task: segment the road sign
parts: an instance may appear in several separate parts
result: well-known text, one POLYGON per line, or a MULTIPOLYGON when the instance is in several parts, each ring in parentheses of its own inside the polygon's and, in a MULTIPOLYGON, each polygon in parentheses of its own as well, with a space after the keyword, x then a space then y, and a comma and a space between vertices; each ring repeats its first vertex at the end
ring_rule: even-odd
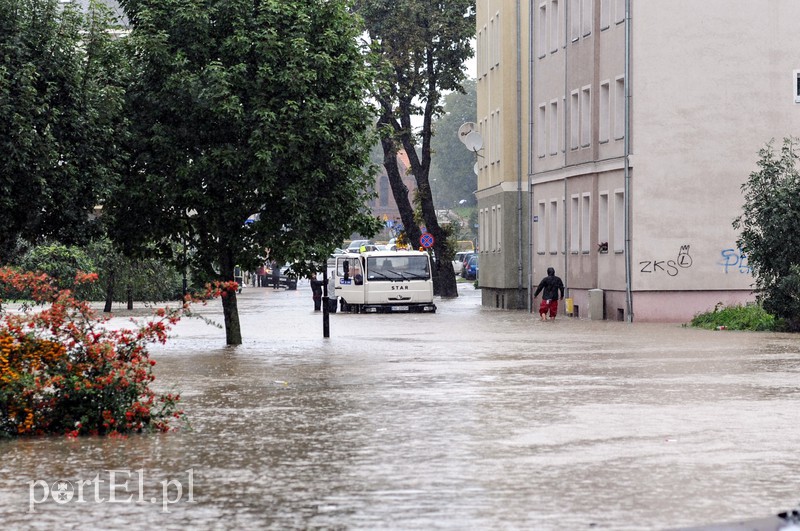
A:
POLYGON ((432 234, 425 232, 420 237, 420 243, 423 247, 428 248, 432 247, 434 244, 434 238, 432 234))

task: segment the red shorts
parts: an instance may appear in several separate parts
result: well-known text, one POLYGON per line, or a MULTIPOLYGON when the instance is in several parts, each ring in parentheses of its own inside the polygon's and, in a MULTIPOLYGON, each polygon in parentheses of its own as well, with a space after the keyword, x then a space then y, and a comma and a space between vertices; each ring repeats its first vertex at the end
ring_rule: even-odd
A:
POLYGON ((558 305, 558 299, 543 299, 540 305, 539 314, 545 314, 549 312, 549 316, 552 318, 557 315, 558 305))

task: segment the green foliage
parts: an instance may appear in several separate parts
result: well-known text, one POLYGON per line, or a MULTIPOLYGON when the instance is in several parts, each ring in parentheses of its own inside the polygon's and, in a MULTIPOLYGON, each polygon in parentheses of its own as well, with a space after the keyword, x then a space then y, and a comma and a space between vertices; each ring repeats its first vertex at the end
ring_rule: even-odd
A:
MULTIPOLYGON (((75 281, 76 274, 80 272, 87 273, 95 272, 96 268, 94 261, 90 258, 84 250, 73 246, 68 246, 58 243, 46 243, 33 248, 23 256, 19 263, 20 268, 25 271, 37 273, 44 273, 54 280, 59 288, 73 290, 77 287, 75 281)), ((82 291, 82 295, 87 294, 82 291)), ((81 288, 85 290, 86 286, 81 288)))
POLYGON ((786 320, 793 329, 792 323, 800 323, 800 229, 796 221, 800 218, 800 173, 797 168, 797 139, 786 137, 780 150, 776 152, 772 141, 759 151, 758 170, 751 173, 747 182, 742 185, 745 200, 742 213, 732 224, 741 233, 737 243, 747 258, 755 279, 756 293, 765 310, 786 320))
POLYGON ((182 282, 181 275, 171 263, 154 258, 133 258, 125 256, 116 249, 109 240, 103 239, 91 243, 86 249, 87 254, 95 260, 95 271, 98 275, 98 281, 92 285, 93 290, 84 296, 90 300, 103 300, 109 298, 114 302, 127 302, 129 298, 134 301, 155 302, 180 299, 182 292, 182 282))
MULTIPOLYGON (((361 31, 345 0, 293 0, 254 2, 250 0, 121 0, 132 26, 129 42, 135 75, 128 92, 127 111, 134 126, 130 145, 133 161, 109 207, 113 239, 128 246, 127 252, 155 251, 178 262, 174 246, 189 245, 191 265, 198 275, 232 280, 235 264, 250 268, 268 257, 283 262, 324 257, 353 232, 371 236, 381 227, 366 208, 374 173, 368 170, 373 116, 365 97, 369 79, 357 39, 361 31)), ((224 300, 229 345, 240 343, 234 298, 224 300)))
POLYGON ((476 121, 477 101, 477 89, 475 80, 471 79, 464 82, 464 93, 453 92, 444 97, 444 114, 434 122, 434 135, 431 141, 431 163, 430 176, 434 202, 439 209, 452 209, 476 204, 474 192, 477 188, 477 176, 474 172, 475 154, 469 151, 458 138, 458 129, 463 123, 476 121))
POLYGON ((170 254, 172 244, 188 240, 194 249, 192 259, 197 270, 232 275, 232 265, 262 262, 267 247, 279 262, 304 257, 318 245, 333 247, 353 232, 369 234, 377 228, 364 206, 371 179, 369 161, 371 113, 363 98, 368 81, 362 57, 356 45, 357 28, 343 1, 292 1, 255 3, 245 0, 214 2, 203 0, 123 0, 122 4, 134 26, 130 39, 138 73, 129 93, 128 108, 135 126, 133 171, 125 178, 124 187, 112 207, 116 238, 142 248, 148 241, 157 241, 165 254, 170 254), (244 220, 256 215, 258 221, 246 226, 244 220))
POLYGON ((89 214, 102 199, 121 164, 122 156, 118 142, 124 131, 121 74, 127 70, 120 61, 119 46, 108 33, 111 22, 109 11, 95 2, 85 16, 76 5, 55 0, 0 0, 0 184, 0 211, 4 215, 0 227, 0 263, 10 263, 18 237, 36 240, 45 236, 69 244, 85 241, 99 230, 97 222, 89 214))
POLYGON ((719 302, 712 312, 708 312, 696 315, 691 322, 691 326, 711 330, 723 327, 728 330, 765 331, 772 331, 783 327, 782 322, 766 311, 759 305, 751 305, 743 306, 739 305, 724 307, 719 302))
MULTIPOLYGON (((76 290, 78 296, 85 300, 101 301, 110 295, 112 301, 124 302, 128 300, 154 302, 177 299, 181 294, 181 275, 172 265, 155 259, 139 259, 126 257, 117 251, 108 240, 98 240, 84 247, 68 246, 58 243, 46 243, 33 247, 24 254, 17 264, 20 269, 27 272, 44 273, 54 280, 58 288, 76 290), (76 285, 74 280, 78 272, 98 274, 98 282, 76 285)), ((18 294, 6 293, 5 298, 17 298, 18 294)))

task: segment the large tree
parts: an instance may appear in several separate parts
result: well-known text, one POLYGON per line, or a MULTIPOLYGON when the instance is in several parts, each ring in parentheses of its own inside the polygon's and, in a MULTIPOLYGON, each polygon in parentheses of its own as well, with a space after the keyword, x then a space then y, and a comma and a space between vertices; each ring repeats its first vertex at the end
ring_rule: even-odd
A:
POLYGON ((75 6, 54 0, 0 0, 0 213, 0 264, 12 260, 19 237, 34 241, 47 237, 70 243, 84 242, 97 231, 90 215, 118 170, 121 157, 118 146, 125 127, 122 110, 123 94, 120 78, 125 69, 117 42, 109 31, 112 23, 108 10, 92 1, 86 15, 75 6))
POLYGON ((744 196, 743 212, 733 223, 734 228, 741 232, 737 244, 746 257, 754 277, 756 290, 765 310, 779 317, 785 318, 792 329, 800 329, 800 231, 796 222, 800 217, 800 171, 797 164, 799 158, 797 138, 785 138, 780 149, 776 151, 772 141, 759 151, 758 170, 751 173, 748 180, 741 186, 744 196))
MULTIPOLYGON (((132 27, 130 39, 137 74, 129 91, 129 110, 134 127, 131 170, 113 203, 114 237, 137 250, 153 242, 168 254, 175 244, 192 246, 191 261, 200 274, 233 281, 235 265, 250 266, 269 257, 282 263, 288 259, 323 257, 352 232, 375 233, 376 225, 365 207, 372 175, 368 166, 371 141, 368 131, 374 117, 364 99, 369 82, 362 52, 356 43, 361 27, 341 0, 121 0, 132 27)), ((228 345, 242 343, 235 292, 222 299, 228 345)))
POLYGON ((412 243, 418 242, 421 234, 398 169, 396 153, 402 148, 407 153, 411 164, 410 172, 415 176, 422 223, 433 236, 436 261, 434 287, 436 293, 444 297, 457 297, 457 288, 451 260, 454 251, 449 248, 447 234, 437 221, 429 179, 434 118, 442 113, 441 101, 444 93, 463 90, 462 83, 466 77, 464 61, 473 56, 471 41, 475 31, 475 6, 473 0, 450 0, 446 2, 434 2, 415 0, 356 0, 356 9, 365 19, 365 28, 372 50, 372 65, 375 71, 372 95, 379 108, 378 126, 384 153, 384 163, 408 238, 412 243), (413 117, 421 117, 423 126, 417 131, 412 127, 413 117))

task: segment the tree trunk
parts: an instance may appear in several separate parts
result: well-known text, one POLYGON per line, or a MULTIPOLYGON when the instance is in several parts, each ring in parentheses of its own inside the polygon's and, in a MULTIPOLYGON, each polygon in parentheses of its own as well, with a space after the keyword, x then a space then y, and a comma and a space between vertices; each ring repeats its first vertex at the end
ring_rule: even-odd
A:
MULTIPOLYGON (((408 198, 408 189, 403 182, 398 166, 397 159, 397 146, 395 142, 392 138, 382 137, 381 142, 384 154, 384 164, 395 201, 397 205, 403 225, 405 234, 412 248, 417 249, 420 245, 419 241, 421 233, 414 218, 414 213, 413 208, 408 198)), ((378 127, 387 127, 391 129, 391 123, 386 117, 381 117, 378 123, 378 127)))
POLYGON ((434 270, 434 294, 446 298, 453 298, 458 296, 456 278, 452 263, 453 253, 447 241, 447 233, 438 223, 433 204, 427 176, 423 179, 418 179, 418 186, 420 186, 420 199, 427 230, 434 237, 434 251, 435 255, 434 270))
POLYGON ((126 292, 127 296, 127 309, 129 310, 133 310, 133 291, 132 286, 128 285, 126 292))
POLYGON ((107 283, 106 288, 105 304, 103 312, 108 313, 112 311, 113 298, 114 290, 115 274, 114 270, 110 270, 107 283))
MULTIPOLYGON (((234 290, 223 292, 222 302, 227 345, 232 346, 242 344, 242 338, 240 322, 238 314, 238 309, 237 296, 234 290)), ((227 250, 222 252, 221 267, 222 281, 234 281, 234 265, 231 251, 227 250)))

